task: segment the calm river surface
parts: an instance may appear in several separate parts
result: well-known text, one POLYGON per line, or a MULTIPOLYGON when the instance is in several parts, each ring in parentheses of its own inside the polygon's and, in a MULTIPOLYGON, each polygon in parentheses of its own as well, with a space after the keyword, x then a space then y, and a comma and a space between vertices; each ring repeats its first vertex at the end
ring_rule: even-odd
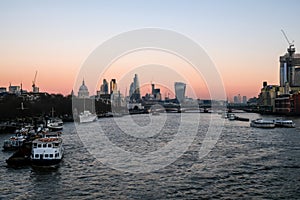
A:
MULTIPOLYGON (((90 139, 94 150, 87 148, 82 134, 77 133, 74 123, 65 123, 63 133, 65 156, 58 169, 52 170, 38 170, 27 167, 19 169, 7 168, 5 161, 12 153, 0 151, 0 199, 200 199, 204 198, 225 199, 298 199, 300 195, 300 119, 292 118, 296 124, 296 128, 290 129, 286 128, 264 129, 253 128, 249 126, 249 122, 225 121, 223 129, 216 143, 208 154, 204 157, 199 157, 199 151, 209 126, 210 116, 214 119, 221 118, 216 114, 201 114, 196 134, 192 136, 188 134, 189 129, 183 129, 189 137, 193 137, 186 151, 182 154, 176 154, 175 159, 168 165, 149 172, 145 171, 131 172, 129 168, 117 169, 100 158, 90 153, 95 153, 95 147, 99 146, 99 152, 105 144, 97 140, 98 128, 102 127, 107 140, 127 152, 134 152, 138 154, 147 155, 152 152, 158 151, 169 143, 175 138, 175 133, 179 130, 181 114, 185 116, 192 121, 200 114, 192 113, 173 113, 166 116, 162 114, 157 116, 141 115, 119 117, 117 122, 112 118, 103 118, 94 123, 86 125, 85 134, 91 134, 96 140, 90 139), (131 127, 132 121, 140 127, 146 127, 152 120, 166 121, 156 134, 139 136, 135 129, 131 127), (132 133, 128 136, 128 130, 132 133)), ((111 156, 115 162, 119 160, 126 166, 133 160, 124 161, 123 155, 115 154, 107 149, 107 156, 111 156)), ((237 116, 255 119, 262 116, 251 113, 241 113, 237 116)), ((1 147, 4 140, 13 134, 0 134, 1 147)), ((162 153, 157 159, 167 160, 162 153)), ((155 127, 146 133, 156 132, 155 127)))

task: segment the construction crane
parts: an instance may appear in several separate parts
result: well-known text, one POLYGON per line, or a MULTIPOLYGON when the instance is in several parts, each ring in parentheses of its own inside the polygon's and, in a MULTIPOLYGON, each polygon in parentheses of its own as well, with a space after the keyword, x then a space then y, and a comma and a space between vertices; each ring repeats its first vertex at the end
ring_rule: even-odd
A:
POLYGON ((39 92, 39 88, 37 86, 36 88, 35 82, 36 84, 37 72, 39 71, 36 71, 34 78, 34 80, 32 82, 32 91, 35 93, 39 92))
POLYGON ((289 45, 289 48, 287 49, 290 55, 290 56, 294 53, 295 53, 294 43, 294 39, 291 43, 289 40, 286 34, 282 28, 281 31, 283 34, 285 38, 289 45))
POLYGON ((295 45, 292 43, 294 43, 294 39, 291 43, 289 40, 286 34, 282 28, 281 30, 282 32, 290 47, 295 45))

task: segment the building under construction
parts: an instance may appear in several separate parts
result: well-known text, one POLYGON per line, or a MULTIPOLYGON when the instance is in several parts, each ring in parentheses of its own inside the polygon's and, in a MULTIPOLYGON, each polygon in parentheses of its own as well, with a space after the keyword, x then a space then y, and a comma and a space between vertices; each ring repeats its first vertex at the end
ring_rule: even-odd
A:
POLYGON ((286 35, 282 29, 282 32, 286 39, 289 45, 285 54, 279 58, 280 64, 280 85, 268 85, 267 82, 264 82, 258 100, 259 111, 265 113, 289 114, 293 114, 300 115, 300 54, 296 52, 293 42, 290 42, 286 35))
POLYGON ((296 51, 293 42, 289 42, 289 41, 284 32, 283 33, 287 40, 289 44, 289 46, 286 53, 282 56, 280 56, 280 87, 285 87, 288 83, 288 86, 293 87, 300 87, 300 55, 299 53, 295 53, 296 51))

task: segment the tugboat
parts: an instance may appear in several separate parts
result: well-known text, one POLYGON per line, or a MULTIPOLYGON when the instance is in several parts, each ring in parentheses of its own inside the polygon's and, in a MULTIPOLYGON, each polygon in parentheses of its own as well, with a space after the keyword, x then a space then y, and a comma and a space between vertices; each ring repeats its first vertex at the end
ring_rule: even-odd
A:
POLYGON ((52 167, 52 166, 56 167, 60 162, 62 160, 64 151, 62 143, 62 138, 60 137, 61 133, 57 132, 58 133, 46 133, 44 137, 42 138, 35 139, 32 143, 32 150, 30 160, 31 158, 31 164, 34 168, 34 166, 41 167, 46 166, 52 167))

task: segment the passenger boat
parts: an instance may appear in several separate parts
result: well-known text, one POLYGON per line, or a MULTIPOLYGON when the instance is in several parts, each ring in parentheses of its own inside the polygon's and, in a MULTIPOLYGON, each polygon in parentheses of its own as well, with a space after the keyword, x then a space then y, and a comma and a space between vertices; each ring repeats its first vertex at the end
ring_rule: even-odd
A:
POLYGON ((58 133, 46 133, 43 138, 39 138, 34 140, 32 143, 32 147, 31 158, 30 156, 32 166, 57 166, 60 162, 62 160, 64 151, 63 146, 62 139, 60 136, 61 132, 56 132, 58 133))
POLYGON ((22 146, 25 141, 30 141, 36 138, 38 133, 44 131, 45 131, 45 129, 39 126, 35 131, 33 128, 33 126, 29 125, 27 125, 15 131, 15 136, 13 136, 8 139, 4 140, 3 147, 3 151, 13 151, 17 150, 22 146))
POLYGON ((4 140, 3 147, 3 151, 11 151, 18 150, 23 144, 26 139, 27 136, 22 134, 18 134, 15 136, 13 136, 6 140, 4 140))
POLYGON ((92 122, 96 120, 97 119, 97 115, 90 112, 91 111, 85 110, 83 112, 79 114, 79 122, 82 123, 92 122))
POLYGON ((259 119, 255 119, 257 120, 252 120, 250 124, 251 127, 264 128, 275 128, 275 124, 274 120, 269 120, 259 119))
POLYGON ((47 121, 47 127, 52 131, 58 131, 63 129, 63 121, 60 119, 54 118, 47 121))
POLYGON ((295 124, 292 120, 276 119, 274 121, 276 127, 282 127, 291 128, 295 128, 295 124))

